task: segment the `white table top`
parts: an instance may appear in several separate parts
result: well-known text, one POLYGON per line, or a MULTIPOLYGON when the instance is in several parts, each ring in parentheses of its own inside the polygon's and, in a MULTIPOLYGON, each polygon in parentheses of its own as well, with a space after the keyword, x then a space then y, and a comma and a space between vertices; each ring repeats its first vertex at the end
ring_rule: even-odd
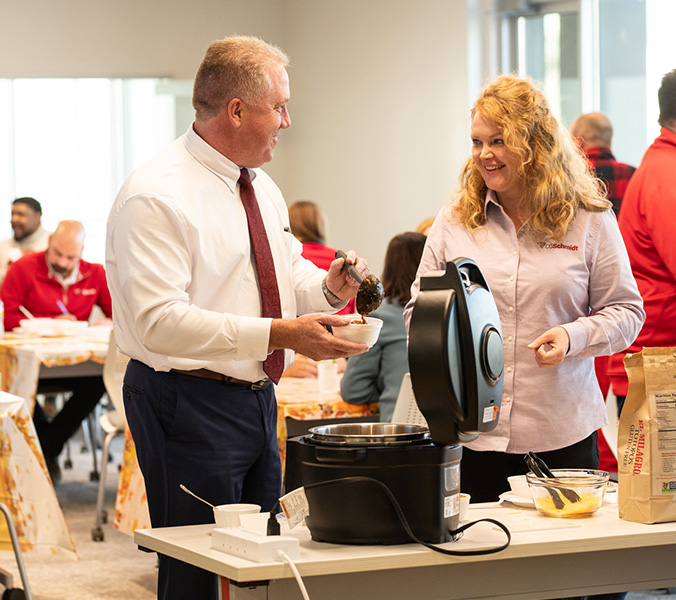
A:
MULTIPOLYGON (((359 546, 327 544, 312 541, 308 530, 304 525, 282 533, 298 537, 301 545, 301 559, 295 562, 302 576, 309 576, 445 565, 503 561, 516 558, 571 555, 648 547, 671 546, 670 553, 676 546, 676 523, 648 525, 619 520, 616 504, 605 504, 591 517, 580 519, 558 519, 543 517, 533 510, 516 508, 510 505, 470 504, 467 521, 483 518, 493 518, 505 524, 512 532, 512 542, 506 550, 495 554, 476 556, 448 556, 437 553, 415 544, 388 546, 359 546)), ((281 563, 259 564, 211 549, 211 524, 135 531, 135 542, 139 545, 185 561, 235 581, 267 580, 293 577, 289 567, 281 563)), ((504 533, 492 524, 481 523, 466 531, 460 540, 442 545, 454 551, 495 547, 505 542, 504 533)), ((258 520, 245 522, 245 527, 262 531, 264 515, 253 515, 258 520)))

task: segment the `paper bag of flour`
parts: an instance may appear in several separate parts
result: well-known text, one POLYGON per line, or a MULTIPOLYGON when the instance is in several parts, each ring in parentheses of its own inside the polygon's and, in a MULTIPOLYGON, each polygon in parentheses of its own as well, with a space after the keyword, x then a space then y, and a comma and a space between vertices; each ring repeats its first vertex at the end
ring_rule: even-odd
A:
POLYGON ((618 433, 619 484, 618 493, 619 517, 626 520, 644 523, 676 521, 676 347, 662 348, 644 348, 641 352, 626 356, 624 360, 629 382, 628 394, 620 418, 618 433))

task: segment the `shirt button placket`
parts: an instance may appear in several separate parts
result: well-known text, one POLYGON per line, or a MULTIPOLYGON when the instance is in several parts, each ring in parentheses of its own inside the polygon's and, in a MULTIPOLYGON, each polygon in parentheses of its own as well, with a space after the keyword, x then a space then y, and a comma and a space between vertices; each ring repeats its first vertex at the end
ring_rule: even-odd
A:
MULTIPOLYGON (((505 365, 503 377, 503 396, 505 404, 510 405, 512 400, 514 385, 514 378, 513 365, 515 364, 516 352, 514 341, 516 330, 516 315, 514 310, 516 302, 516 275, 518 267, 518 251, 514 250, 512 254, 513 258, 511 268, 511 273, 508 278, 509 299, 507 308, 508 314, 503 316, 504 322, 503 332, 504 340, 506 340, 505 349, 505 365)), ((509 412, 509 408, 506 405, 507 412, 509 412)))

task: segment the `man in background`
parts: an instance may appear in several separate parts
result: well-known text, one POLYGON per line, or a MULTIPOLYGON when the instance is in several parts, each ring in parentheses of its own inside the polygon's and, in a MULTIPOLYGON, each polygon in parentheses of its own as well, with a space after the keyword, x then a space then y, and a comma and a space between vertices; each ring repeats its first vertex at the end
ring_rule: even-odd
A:
MULTIPOLYGON (((615 215, 619 214, 624 194, 630 179, 635 171, 634 167, 616 160, 611 150, 613 127, 608 117, 599 111, 579 115, 572 123, 570 127, 570 132, 578 145, 585 153, 598 178, 603 182, 608 199, 612 202, 615 215)), ((595 370, 601 391, 605 399, 610 388, 610 378, 608 371, 610 356, 596 356, 595 361, 595 370)), ((601 431, 599 431, 600 468, 613 472, 617 470, 617 461, 601 431)))
POLYGON ((608 199, 612 202, 615 215, 619 214, 623 197, 629 181, 635 170, 634 167, 616 160, 611 150, 613 127, 607 116, 599 112, 591 112, 579 116, 571 123, 570 132, 580 147, 585 153, 589 161, 594 168, 598 178, 602 180, 606 188, 608 199))
MULTIPOLYGON (((67 220, 61 222, 50 237, 46 251, 26 255, 11 265, 0 289, 0 296, 5 306, 5 330, 9 331, 19 325, 20 320, 26 318, 20 309, 21 306, 37 318, 59 318, 73 320, 87 321, 95 305, 99 306, 107 318, 101 324, 110 323, 112 308, 103 265, 89 263, 81 259, 86 231, 80 222, 67 220)), ((65 443, 77 430, 83 420, 94 408, 105 391, 101 376, 50 379, 49 383, 71 391, 72 395, 59 413, 50 421, 39 404, 35 403, 34 418, 36 430, 51 476, 55 483, 59 481, 61 475, 58 459, 65 443)), ((37 391, 41 392, 40 384, 37 391)))
POLYGON ((14 200, 12 204, 11 217, 11 226, 15 236, 0 243, 0 285, 4 279, 8 266, 26 254, 45 250, 48 244, 49 232, 44 230, 41 225, 42 212, 40 203, 32 197, 22 197, 14 200))
POLYGON ((646 319, 639 335, 626 352, 613 355, 610 360, 609 371, 613 392, 621 403, 626 397, 628 384, 626 372, 622 361, 626 353, 638 352, 644 347, 665 347, 676 346, 676 247, 673 240, 676 235, 676 117, 676 69, 664 75, 658 93, 660 134, 648 149, 627 188, 619 218, 619 225, 627 250, 635 279, 644 302, 646 319))
MULTIPOLYGON (((351 317, 327 314, 343 308, 359 289, 356 281, 343 269, 344 259, 333 260, 327 273, 301 256, 301 244, 290 232, 288 212, 280 189, 260 167, 272 159, 280 131, 290 127, 288 59, 281 50, 257 38, 238 36, 212 42, 197 72, 192 95, 197 117, 185 135, 131 174, 119 192, 108 219, 106 262, 113 301, 115 338, 122 352, 131 357, 123 382, 125 409, 146 486, 152 527, 184 525, 213 521, 213 510, 179 489, 180 484, 214 503, 256 503, 269 512, 281 494, 281 464, 276 433, 277 412, 274 385, 293 358, 292 349, 316 360, 352 356, 368 350, 367 346, 341 340, 326 329, 348 324, 351 317)), ((217 576, 164 555, 159 555, 158 598, 162 600, 191 598, 218 599, 217 576)), ((364 277, 368 273, 365 261, 349 250, 348 259, 364 277)))

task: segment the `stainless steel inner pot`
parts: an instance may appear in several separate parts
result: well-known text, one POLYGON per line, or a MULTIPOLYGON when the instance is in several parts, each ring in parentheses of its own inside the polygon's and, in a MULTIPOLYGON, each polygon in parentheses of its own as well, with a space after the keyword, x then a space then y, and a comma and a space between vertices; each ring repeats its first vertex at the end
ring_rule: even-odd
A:
POLYGON ((408 444, 428 440, 430 436, 428 428, 420 425, 387 423, 342 423, 309 428, 310 438, 318 443, 333 445, 391 445, 408 444))

